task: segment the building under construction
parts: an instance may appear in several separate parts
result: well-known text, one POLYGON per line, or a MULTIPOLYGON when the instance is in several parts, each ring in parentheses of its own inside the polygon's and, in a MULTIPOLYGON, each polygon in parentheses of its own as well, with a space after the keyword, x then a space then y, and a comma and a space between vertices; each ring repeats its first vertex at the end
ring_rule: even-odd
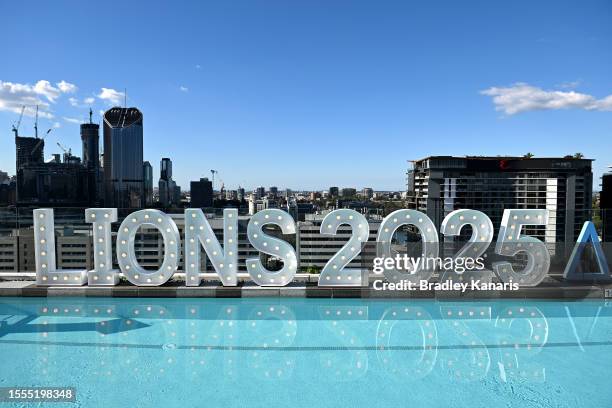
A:
MULTIPOLYGON (((86 207, 95 205, 99 202, 98 183, 99 164, 89 156, 86 163, 58 144, 64 150, 63 161, 58 154, 45 163, 44 159, 44 149, 45 139, 38 137, 37 120, 35 127, 35 137, 24 137, 18 135, 18 125, 12 128, 15 135, 16 157, 16 202, 18 206, 86 207)), ((83 138, 84 148, 87 152, 97 152, 98 147, 91 144, 98 144, 98 136, 92 133, 97 133, 98 125, 91 123, 91 111, 90 114, 90 126, 86 126, 87 137, 83 138)), ((49 133, 50 128, 45 135, 49 133)))

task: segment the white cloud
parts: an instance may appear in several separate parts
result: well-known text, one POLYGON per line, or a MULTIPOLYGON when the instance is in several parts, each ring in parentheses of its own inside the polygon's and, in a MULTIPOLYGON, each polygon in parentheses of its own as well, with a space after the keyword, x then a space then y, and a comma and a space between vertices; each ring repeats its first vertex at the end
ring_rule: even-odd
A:
POLYGON ((98 98, 103 100, 111 104, 118 105, 124 96, 124 93, 118 91, 111 88, 101 88, 101 92, 97 95, 98 98))
POLYGON ((188 92, 189 90, 190 89, 184 86, 181 86, 179 87, 180 91, 184 92, 188 92))
POLYGON ((63 80, 55 84, 59 89, 62 93, 74 93, 77 91, 78 87, 76 85, 67 82, 63 80))
POLYGON ((75 124, 79 124, 83 123, 83 121, 79 119, 67 117, 63 117, 63 120, 67 122, 75 124))
POLYGON ((93 97, 88 97, 84 98, 81 102, 80 100, 74 97, 70 97, 69 99, 68 97, 68 101, 72 107, 82 108, 83 107, 90 106, 95 103, 95 98, 93 97))
POLYGON ((21 112, 22 106, 26 106, 24 114, 28 116, 35 116, 35 105, 39 105, 39 117, 50 118, 54 117, 49 111, 50 105, 40 97, 45 96, 48 100, 48 96, 40 92, 46 92, 47 86, 41 83, 49 84, 49 81, 39 81, 36 86, 24 84, 0 81, 0 111, 10 111, 18 114, 21 112))
POLYGON ((195 68, 199 70, 200 69, 202 68, 200 64, 196 64, 195 67, 195 68))
POLYGON ((574 81, 570 81, 564 82, 558 85, 558 87, 565 89, 574 89, 581 85, 582 81, 581 80, 578 80, 574 81))
POLYGON ((39 80, 35 85, 33 89, 37 94, 45 96, 50 102, 54 103, 56 99, 60 96, 61 91, 59 89, 52 86, 49 81, 43 80, 39 80))
POLYGON ((60 126, 62 125, 58 122, 54 122, 53 127, 55 129, 62 127, 60 126))
POLYGON ((612 95, 599 99, 591 95, 573 91, 544 90, 540 88, 524 83, 517 83, 508 87, 494 87, 481 91, 481 94, 491 96, 496 110, 501 111, 508 115, 512 115, 523 112, 539 110, 578 109, 604 111, 612 111, 612 95))

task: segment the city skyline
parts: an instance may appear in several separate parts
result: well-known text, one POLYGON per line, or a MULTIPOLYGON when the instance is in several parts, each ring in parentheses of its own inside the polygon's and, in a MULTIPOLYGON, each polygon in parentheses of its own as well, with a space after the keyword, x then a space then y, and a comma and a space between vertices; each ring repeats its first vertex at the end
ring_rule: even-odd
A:
MULTIPOLYGON (((612 163, 609 139, 612 120, 611 48, 612 30, 606 23, 612 13, 612 5, 596 1, 577 9, 551 1, 529 5, 529 16, 522 12, 527 3, 464 7, 450 3, 440 7, 389 2, 386 8, 357 2, 344 6, 316 3, 287 5, 275 1, 234 5, 205 4, 174 7, 163 5, 147 8, 124 5, 126 14, 140 15, 140 19, 117 30, 88 30, 90 22, 77 18, 77 14, 97 14, 101 20, 113 18, 112 7, 102 9, 82 3, 60 13, 52 4, 36 3, 39 12, 31 16, 25 7, 3 3, 2 8, 11 18, 0 28, 9 60, 0 77, 0 170, 15 174, 14 142, 10 130, 22 103, 41 105, 40 134, 51 128, 44 154, 58 153, 57 142, 80 153, 79 123, 87 121, 90 105, 101 123, 100 112, 124 103, 123 89, 127 87, 127 105, 138 107, 144 114, 144 159, 150 162, 157 178, 161 157, 172 158, 176 183, 185 189, 215 168, 229 189, 277 186, 300 190, 324 190, 331 186, 400 191, 405 188, 406 161, 433 155, 522 155, 530 151, 538 157, 561 156, 580 152, 593 160, 594 190, 599 190, 600 177, 612 163), (101 58, 115 51, 117 58, 101 58), (22 30, 22 21, 28 21, 28 30, 22 30), (155 57, 146 51, 155 46, 155 57)), ((20 135, 33 136, 31 107, 21 125, 20 135)))

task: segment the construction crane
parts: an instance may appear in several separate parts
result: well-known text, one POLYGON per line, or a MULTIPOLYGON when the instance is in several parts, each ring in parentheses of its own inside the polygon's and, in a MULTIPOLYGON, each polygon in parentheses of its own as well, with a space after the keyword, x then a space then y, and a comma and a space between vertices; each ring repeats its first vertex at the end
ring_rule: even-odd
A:
MULTIPOLYGON (((33 148, 31 152, 31 153, 33 156, 43 142, 45 138, 53 129, 54 128, 49 128, 46 132, 45 134, 37 143, 33 148)), ((36 132, 37 135, 37 126, 35 126, 36 132)))
POLYGON ((38 138, 38 111, 39 107, 37 104, 36 107, 35 122, 34 127, 35 133, 35 137, 38 138))
POLYGON ((66 154, 71 155, 71 148, 67 149, 59 142, 57 142, 57 146, 59 146, 62 151, 66 154))
POLYGON ((19 119, 15 122, 13 123, 12 128, 13 133, 14 131, 15 137, 18 137, 18 130, 21 123, 26 106, 24 105, 22 105, 21 112, 20 111, 19 119))

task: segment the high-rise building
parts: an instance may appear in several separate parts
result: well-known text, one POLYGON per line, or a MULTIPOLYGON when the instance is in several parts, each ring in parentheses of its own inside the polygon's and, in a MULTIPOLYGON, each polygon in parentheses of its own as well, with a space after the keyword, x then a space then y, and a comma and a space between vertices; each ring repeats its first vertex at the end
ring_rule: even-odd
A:
POLYGON ((175 205, 179 205, 181 202, 181 187, 175 183, 174 182, 173 199, 173 204, 175 205))
POLYGON ((237 200, 238 195, 236 190, 226 190, 225 193, 225 199, 228 200, 237 200))
POLYGON ((271 198, 278 198, 278 188, 275 186, 271 186, 269 190, 268 195, 271 198))
POLYGON ((248 203, 249 215, 253 215, 258 212, 263 210, 280 208, 278 200, 265 196, 260 199, 255 198, 255 196, 249 196, 248 203))
POLYGON ((600 195, 600 204, 602 223, 602 240, 605 242, 612 242, 612 172, 607 172, 602 177, 602 187, 600 195))
POLYGON ((374 194, 374 193, 372 188, 365 187, 362 191, 362 197, 366 199, 372 199, 374 194))
POLYGON ((191 181, 190 186, 191 204, 189 205, 193 208, 213 207, 213 189, 212 182, 207 178, 202 178, 198 181, 191 181))
POLYGON ((10 182, 10 178, 7 172, 1 171, 0 172, 0 184, 7 184, 10 182))
POLYGON ((160 168, 160 179, 167 180, 173 179, 172 178, 172 162, 170 158, 163 158, 161 159, 160 168))
POLYGON ((84 123, 80 125, 80 132, 82 144, 82 162, 85 167, 92 168, 99 168, 99 125, 92 122, 92 112, 90 108, 89 123, 84 123))
POLYGON ((265 188, 266 187, 261 186, 259 188, 258 186, 254 192, 254 194, 256 199, 260 199, 264 197, 266 195, 265 188))
POLYGON ((16 184, 15 180, 11 180, 6 172, 0 172, 0 207, 10 206, 15 205, 16 201, 16 184))
POLYGON ((153 203, 153 169, 149 161, 145 161, 143 164, 143 178, 144 188, 145 206, 150 207, 153 203))
POLYGON ((239 186, 237 192, 237 199, 240 201, 244 201, 245 199, 245 189, 239 186))
POLYGON ((158 185, 159 202, 161 206, 166 208, 170 207, 174 204, 176 184, 173 180, 164 180, 160 178, 158 185))
POLYGON ((143 160, 143 114, 135 107, 128 108, 114 107, 105 112, 103 129, 104 139, 104 167, 105 205, 109 207, 126 208, 138 208, 144 205, 143 160))
POLYGON ((356 189, 354 188, 343 188, 341 192, 342 197, 347 198, 348 198, 356 196, 356 189))
POLYGON ((16 170, 20 169, 27 164, 40 164, 44 162, 44 157, 43 153, 44 149, 44 139, 29 137, 15 136, 16 152, 16 170))
POLYGON ((407 172, 407 197, 409 206, 427 214, 438 228, 446 215, 457 209, 472 209, 482 211, 490 217, 497 233, 505 209, 549 209, 549 218, 547 226, 529 227, 529 234, 549 242, 574 242, 584 222, 591 217, 592 180, 591 160, 570 158, 476 157, 433 156, 412 162, 413 166, 407 172))
POLYGON ((172 162, 170 158, 162 158, 160 165, 160 177, 158 185, 159 191, 159 202, 164 207, 169 207, 180 203, 180 189, 172 178, 172 162))
POLYGON ((331 198, 338 197, 339 195, 339 188, 337 187, 330 187, 329 190, 329 197, 331 198))
POLYGON ((67 152, 62 163, 59 159, 59 155, 53 160, 47 163, 44 162, 44 139, 15 136, 16 148, 16 170, 15 201, 18 205, 25 206, 82 207, 96 204, 96 186, 93 170, 83 166, 80 159, 67 152))
POLYGON ((299 201, 294 197, 288 197, 286 204, 286 211, 292 216, 295 221, 304 221, 307 214, 312 214, 315 210, 315 205, 311 202, 307 202, 299 201))
POLYGON ((310 201, 314 201, 320 198, 321 196, 320 192, 316 191, 312 191, 309 193, 309 197, 310 201))
POLYGON ((96 205, 95 196, 96 186, 91 184, 92 176, 91 170, 81 165, 79 161, 54 162, 35 164, 27 164, 17 171, 17 201, 18 205, 33 206, 74 207, 83 207, 96 205))
POLYGON ((97 203, 102 195, 102 187, 100 177, 99 146, 99 125, 92 122, 92 112, 90 108, 89 123, 84 123, 80 125, 80 131, 82 146, 82 165, 90 170, 89 175, 90 179, 88 184, 90 189, 89 196, 92 197, 92 201, 97 203))

